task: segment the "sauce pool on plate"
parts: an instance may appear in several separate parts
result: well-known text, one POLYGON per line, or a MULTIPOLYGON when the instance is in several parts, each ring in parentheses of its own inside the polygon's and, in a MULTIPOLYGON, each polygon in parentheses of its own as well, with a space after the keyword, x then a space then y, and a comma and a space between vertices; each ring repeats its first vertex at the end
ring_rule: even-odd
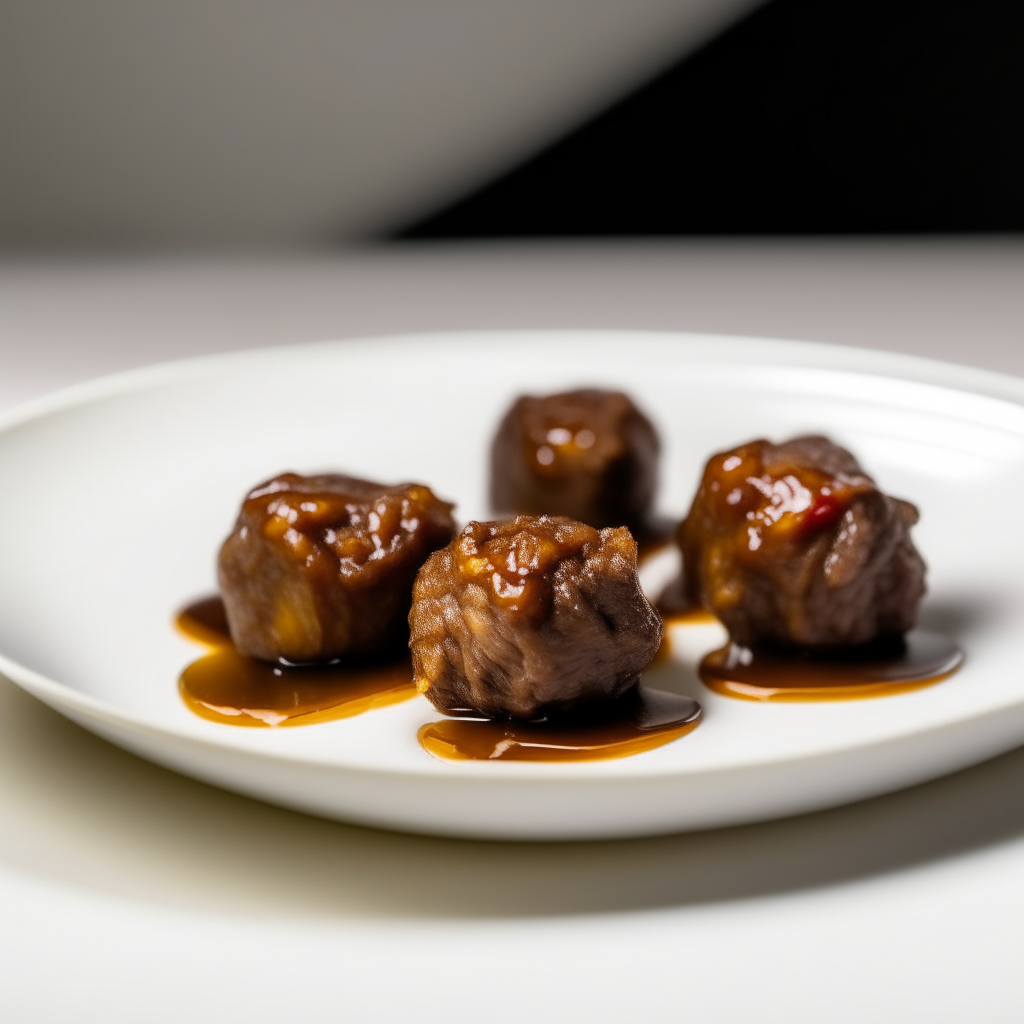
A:
POLYGON ((179 692, 186 706, 201 718, 224 724, 253 727, 297 726, 350 717, 369 710, 405 701, 416 696, 409 656, 405 652, 386 660, 364 660, 354 663, 307 666, 285 666, 244 657, 232 645, 221 599, 215 596, 192 603, 177 616, 176 625, 185 636, 210 648, 207 654, 187 666, 179 678, 179 692))
MULTIPOLYGON (((831 654, 818 654, 746 648, 731 642, 703 656, 697 672, 704 686, 721 695, 743 700, 765 702, 803 702, 848 700, 881 697, 929 687, 953 675, 962 665, 966 656, 955 640, 941 634, 915 629, 903 638, 831 654)), ((663 611, 666 630, 657 662, 671 657, 673 642, 671 627, 702 626, 718 621, 705 609, 665 601, 664 594, 658 605, 663 611)))
POLYGON ((709 689, 726 696, 746 700, 768 702, 790 702, 848 700, 886 696, 930 686, 951 676, 964 662, 964 653, 957 643, 946 636, 914 629, 900 641, 832 655, 814 655, 749 649, 729 644, 705 656, 699 666, 700 679, 709 689))
POLYGON ((662 746, 689 733, 700 723, 700 705, 693 698, 640 686, 622 697, 596 718, 568 721, 520 722, 481 718, 473 711, 422 726, 417 737, 422 747, 438 759, 460 761, 471 760, 577 761, 620 758, 662 746))

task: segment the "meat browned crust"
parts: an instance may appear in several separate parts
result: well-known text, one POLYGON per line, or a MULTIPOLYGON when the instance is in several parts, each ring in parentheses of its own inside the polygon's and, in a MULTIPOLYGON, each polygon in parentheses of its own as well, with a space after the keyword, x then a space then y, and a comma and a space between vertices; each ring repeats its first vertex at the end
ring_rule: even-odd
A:
POLYGON ((811 649, 851 647, 902 634, 913 627, 924 590, 925 565, 910 539, 909 530, 919 518, 915 506, 882 493, 849 452, 821 436, 806 436, 778 445, 760 439, 711 457, 690 511, 676 533, 684 561, 685 585, 689 598, 715 614, 725 624, 734 642, 743 646, 770 645, 811 649))
POLYGON ((432 551, 448 542, 455 530, 450 504, 439 499, 421 483, 389 486, 336 474, 305 476, 287 472, 256 487, 245 499, 235 526, 219 552, 219 580, 233 640, 241 653, 269 661, 308 662, 376 653, 405 643, 413 580, 421 564, 432 551))
POLYGON ((651 507, 657 483, 659 440, 651 423, 624 393, 613 391, 586 389, 541 397, 523 396, 517 399, 500 424, 491 449, 491 500, 495 510, 512 513, 565 515, 598 528, 625 525, 635 529, 641 526, 651 507))
POLYGON ((640 672, 660 648, 661 619, 641 591, 636 571, 636 543, 626 528, 597 529, 561 516, 523 516, 501 522, 471 522, 449 545, 430 556, 416 579, 410 626, 414 673, 419 689, 441 710, 472 709, 490 717, 532 720, 570 712, 616 698, 637 684, 640 672))

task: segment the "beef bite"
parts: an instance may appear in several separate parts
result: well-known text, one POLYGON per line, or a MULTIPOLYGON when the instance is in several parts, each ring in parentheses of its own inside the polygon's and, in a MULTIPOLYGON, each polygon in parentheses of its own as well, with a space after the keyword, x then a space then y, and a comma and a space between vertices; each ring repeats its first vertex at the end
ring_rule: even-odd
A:
POLYGON ((519 516, 511 520, 486 523, 472 522, 446 547, 432 554, 417 576, 409 620, 414 674, 418 687, 439 710, 472 709, 488 717, 533 720, 580 711, 617 698, 637 684, 640 672, 659 650, 662 621, 640 589, 636 571, 637 545, 626 528, 597 529, 560 516, 519 516))
POLYGON ((626 525, 637 530, 650 512, 657 481, 658 437, 652 425, 623 392, 587 389, 542 397, 524 396, 518 398, 501 422, 493 442, 491 457, 491 501, 495 510, 514 513, 564 515, 598 528, 626 525))
POLYGON ((919 516, 913 504, 883 494, 850 453, 824 437, 808 436, 777 445, 760 439, 711 457, 692 506, 676 535, 683 554, 686 595, 722 620, 735 644, 747 647, 766 646, 820 650, 847 648, 902 634, 913 627, 924 590, 925 565, 908 535, 919 516))
POLYGON ((421 564, 432 551, 449 542, 455 531, 451 504, 438 499, 427 486, 412 483, 390 486, 336 474, 303 476, 287 472, 258 486, 246 496, 235 526, 219 552, 219 580, 232 638, 240 653, 265 660, 303 663, 381 652, 405 643, 413 580, 421 564))

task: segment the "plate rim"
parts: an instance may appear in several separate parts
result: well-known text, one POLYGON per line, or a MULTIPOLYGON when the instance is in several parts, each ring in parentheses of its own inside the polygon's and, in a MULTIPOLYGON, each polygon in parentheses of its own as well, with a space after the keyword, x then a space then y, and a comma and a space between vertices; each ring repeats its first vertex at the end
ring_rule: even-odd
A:
MULTIPOLYGON (((713 350, 725 346, 736 352, 764 353, 764 366, 828 370, 842 374, 859 374, 937 387, 1007 403, 1024 410, 1024 378, 947 361, 879 349, 754 335, 610 328, 606 329, 525 329, 433 331, 359 336, 265 346, 149 364, 92 379, 46 393, 0 413, 0 436, 55 414, 154 387, 228 373, 233 365, 275 361, 285 354, 315 355, 318 351, 418 348, 427 343, 467 346, 524 339, 604 340, 612 344, 634 338, 686 346, 691 354, 708 352, 710 362, 725 363, 713 350)), ((419 767, 334 763, 298 751, 249 746, 231 725, 206 735, 119 708, 21 664, 0 651, 0 674, 59 712, 66 707, 107 725, 174 739, 242 756, 310 766, 334 772, 396 778, 449 777, 450 765, 432 759, 419 767)), ((492 763, 459 762, 457 769, 461 778, 496 782, 556 777, 567 783, 597 779, 635 780, 697 778, 750 769, 736 764, 689 768, 640 765, 626 772, 616 771, 617 760, 556 763, 502 761, 497 771, 492 763)), ((1024 704, 1024 696, 994 707, 983 708, 950 721, 932 723, 870 740, 848 740, 829 747, 828 754, 870 750, 988 718, 1024 704)), ((760 762, 777 768, 821 758, 821 751, 771 757, 760 762)))

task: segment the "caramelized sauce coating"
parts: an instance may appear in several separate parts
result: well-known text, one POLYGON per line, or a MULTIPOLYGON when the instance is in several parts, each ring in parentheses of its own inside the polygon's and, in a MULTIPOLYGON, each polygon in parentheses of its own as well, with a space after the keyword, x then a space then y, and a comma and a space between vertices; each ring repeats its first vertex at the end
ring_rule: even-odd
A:
POLYGON ((636 531, 647 518, 656 488, 659 441, 652 424, 623 392, 587 389, 542 397, 524 396, 517 399, 500 424, 491 449, 491 503, 496 510, 515 513, 564 515, 598 528, 626 525, 636 531))
POLYGON ((219 580, 232 637, 239 653, 269 661, 302 663, 381 652, 405 642, 413 578, 429 553, 448 542, 454 532, 451 507, 421 484, 384 485, 335 474, 304 477, 288 472, 256 487, 246 498, 233 531, 222 546, 219 559, 219 580))
POLYGON ((599 530, 560 516, 519 516, 512 520, 486 523, 471 522, 450 545, 430 556, 417 577, 410 616, 410 643, 417 686, 438 709, 472 708, 486 717, 532 720, 574 712, 619 697, 637 684, 640 672, 657 653, 661 638, 661 620, 640 589, 636 571, 637 545, 626 528, 599 530))
POLYGON ((822 437, 800 437, 780 446, 760 439, 711 457, 687 518, 680 524, 676 538, 683 553, 686 597, 715 614, 727 628, 734 643, 746 647, 769 646, 806 650, 852 648, 886 637, 899 636, 913 627, 924 586, 925 565, 910 540, 909 529, 919 519, 915 506, 881 493, 850 453, 822 437))
POLYGON ((628 691, 622 698, 602 707, 599 715, 579 720, 530 723, 462 717, 427 724, 419 729, 418 739, 425 750, 441 760, 494 760, 573 761, 620 758, 656 748, 681 737, 697 727, 701 713, 698 703, 691 698, 640 686, 628 691))

